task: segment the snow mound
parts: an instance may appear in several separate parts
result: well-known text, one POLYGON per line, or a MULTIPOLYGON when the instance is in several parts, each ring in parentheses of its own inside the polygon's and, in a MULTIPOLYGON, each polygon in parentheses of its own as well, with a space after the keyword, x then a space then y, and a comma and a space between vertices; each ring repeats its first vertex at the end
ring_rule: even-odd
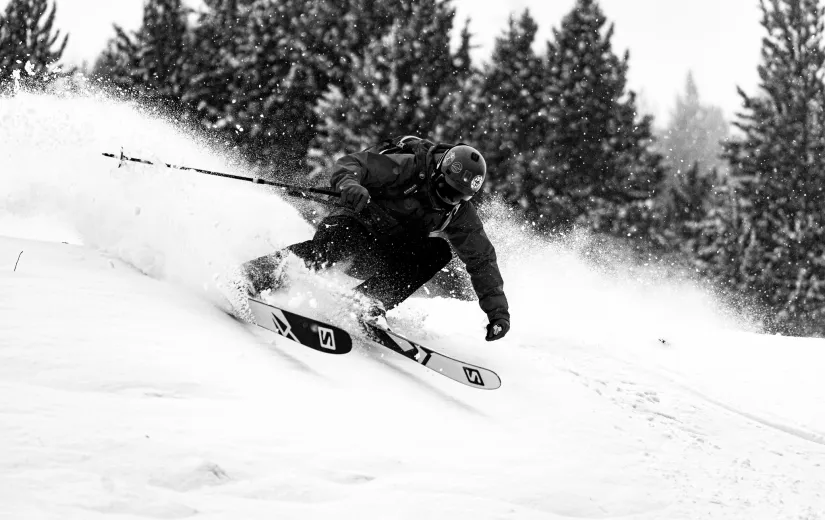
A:
MULTIPOLYGON (((821 374, 825 353, 823 341, 764 336, 741 330, 741 323, 698 287, 661 276, 653 269, 596 268, 571 241, 548 242, 529 236, 502 218, 490 218, 487 229, 498 248, 513 315, 513 330, 502 342, 483 342, 484 317, 475 302, 414 298, 389 315, 400 330, 452 355, 498 371, 504 383, 500 390, 485 393, 457 384, 397 356, 360 342, 348 356, 326 356, 231 319, 222 311, 214 280, 234 264, 309 237, 312 229, 287 202, 262 187, 156 167, 118 164, 99 155, 125 147, 132 156, 236 173, 243 168, 141 107, 99 98, 22 95, 0 99, 0 185, 0 466, 0 516, 14 518, 187 518, 583 518, 825 518, 825 421, 821 374)), ((345 319, 326 303, 326 284, 347 284, 333 273, 323 278, 301 275, 284 302, 337 319, 345 319)))

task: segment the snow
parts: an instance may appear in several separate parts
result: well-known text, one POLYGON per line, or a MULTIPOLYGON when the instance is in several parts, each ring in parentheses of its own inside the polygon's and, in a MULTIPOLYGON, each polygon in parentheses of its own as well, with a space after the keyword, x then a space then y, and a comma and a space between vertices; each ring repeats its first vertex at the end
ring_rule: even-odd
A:
MULTIPOLYGON (((98 155, 124 148, 132 155, 221 171, 243 172, 197 139, 135 106, 99 98, 21 94, 0 100, 0 382, 0 518, 404 518, 825 519, 825 343, 821 340, 761 335, 698 287, 617 263, 604 269, 585 261, 575 240, 547 243, 529 238, 498 219, 487 226, 499 250, 513 315, 513 330, 501 342, 483 342, 484 317, 475 302, 414 298, 389 314, 398 329, 448 354, 498 371, 503 388, 488 392, 467 388, 359 340, 348 356, 326 356, 227 317, 215 280, 235 263, 309 237, 312 231, 291 205, 263 187, 156 167, 126 165, 98 155)), ((329 308, 322 289, 332 278, 311 280, 303 273, 286 300, 336 321, 347 318, 329 308)))

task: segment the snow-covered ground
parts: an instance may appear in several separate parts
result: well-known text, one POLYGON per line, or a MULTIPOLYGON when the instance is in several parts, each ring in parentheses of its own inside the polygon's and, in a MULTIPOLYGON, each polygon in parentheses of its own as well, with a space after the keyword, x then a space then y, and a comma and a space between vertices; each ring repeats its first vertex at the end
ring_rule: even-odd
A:
MULTIPOLYGON (((241 171, 191 137, 131 106, 88 97, 68 98, 22 95, 0 99, 0 393, 0 518, 370 518, 420 518, 825 519, 825 341, 756 335, 699 289, 639 269, 598 269, 582 259, 574 242, 545 243, 529 238, 504 221, 489 221, 488 229, 499 250, 513 317, 513 331, 502 342, 483 342, 484 317, 475 302, 415 298, 390 314, 399 329, 451 355, 497 370, 504 386, 491 393, 464 387, 390 353, 384 354, 358 341, 349 356, 323 355, 227 317, 214 281, 233 264, 310 236, 311 229, 288 203, 262 187, 158 167, 124 166, 99 155, 106 150, 217 170, 241 171)), ((310 309, 313 299, 292 293, 292 301, 310 309)), ((314 310, 332 320, 336 315, 322 305, 314 310)))

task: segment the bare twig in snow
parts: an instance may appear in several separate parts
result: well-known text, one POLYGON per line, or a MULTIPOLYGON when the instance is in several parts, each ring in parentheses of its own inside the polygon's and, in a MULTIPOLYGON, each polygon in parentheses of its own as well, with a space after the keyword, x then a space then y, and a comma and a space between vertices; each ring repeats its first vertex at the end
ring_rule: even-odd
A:
POLYGON ((16 272, 17 267, 19 263, 20 257, 22 256, 23 252, 24 251, 21 251, 18 256, 16 263, 15 262, 14 272, 16 272))

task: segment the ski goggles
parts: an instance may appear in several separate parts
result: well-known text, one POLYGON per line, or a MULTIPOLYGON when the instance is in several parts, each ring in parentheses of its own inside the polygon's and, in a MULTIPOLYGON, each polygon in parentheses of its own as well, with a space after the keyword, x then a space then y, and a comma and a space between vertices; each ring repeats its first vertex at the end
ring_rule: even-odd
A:
POLYGON ((448 184, 443 173, 440 172, 434 181, 435 193, 440 199, 447 204, 454 206, 458 204, 462 201, 468 201, 472 198, 472 194, 466 194, 456 189, 448 184))

